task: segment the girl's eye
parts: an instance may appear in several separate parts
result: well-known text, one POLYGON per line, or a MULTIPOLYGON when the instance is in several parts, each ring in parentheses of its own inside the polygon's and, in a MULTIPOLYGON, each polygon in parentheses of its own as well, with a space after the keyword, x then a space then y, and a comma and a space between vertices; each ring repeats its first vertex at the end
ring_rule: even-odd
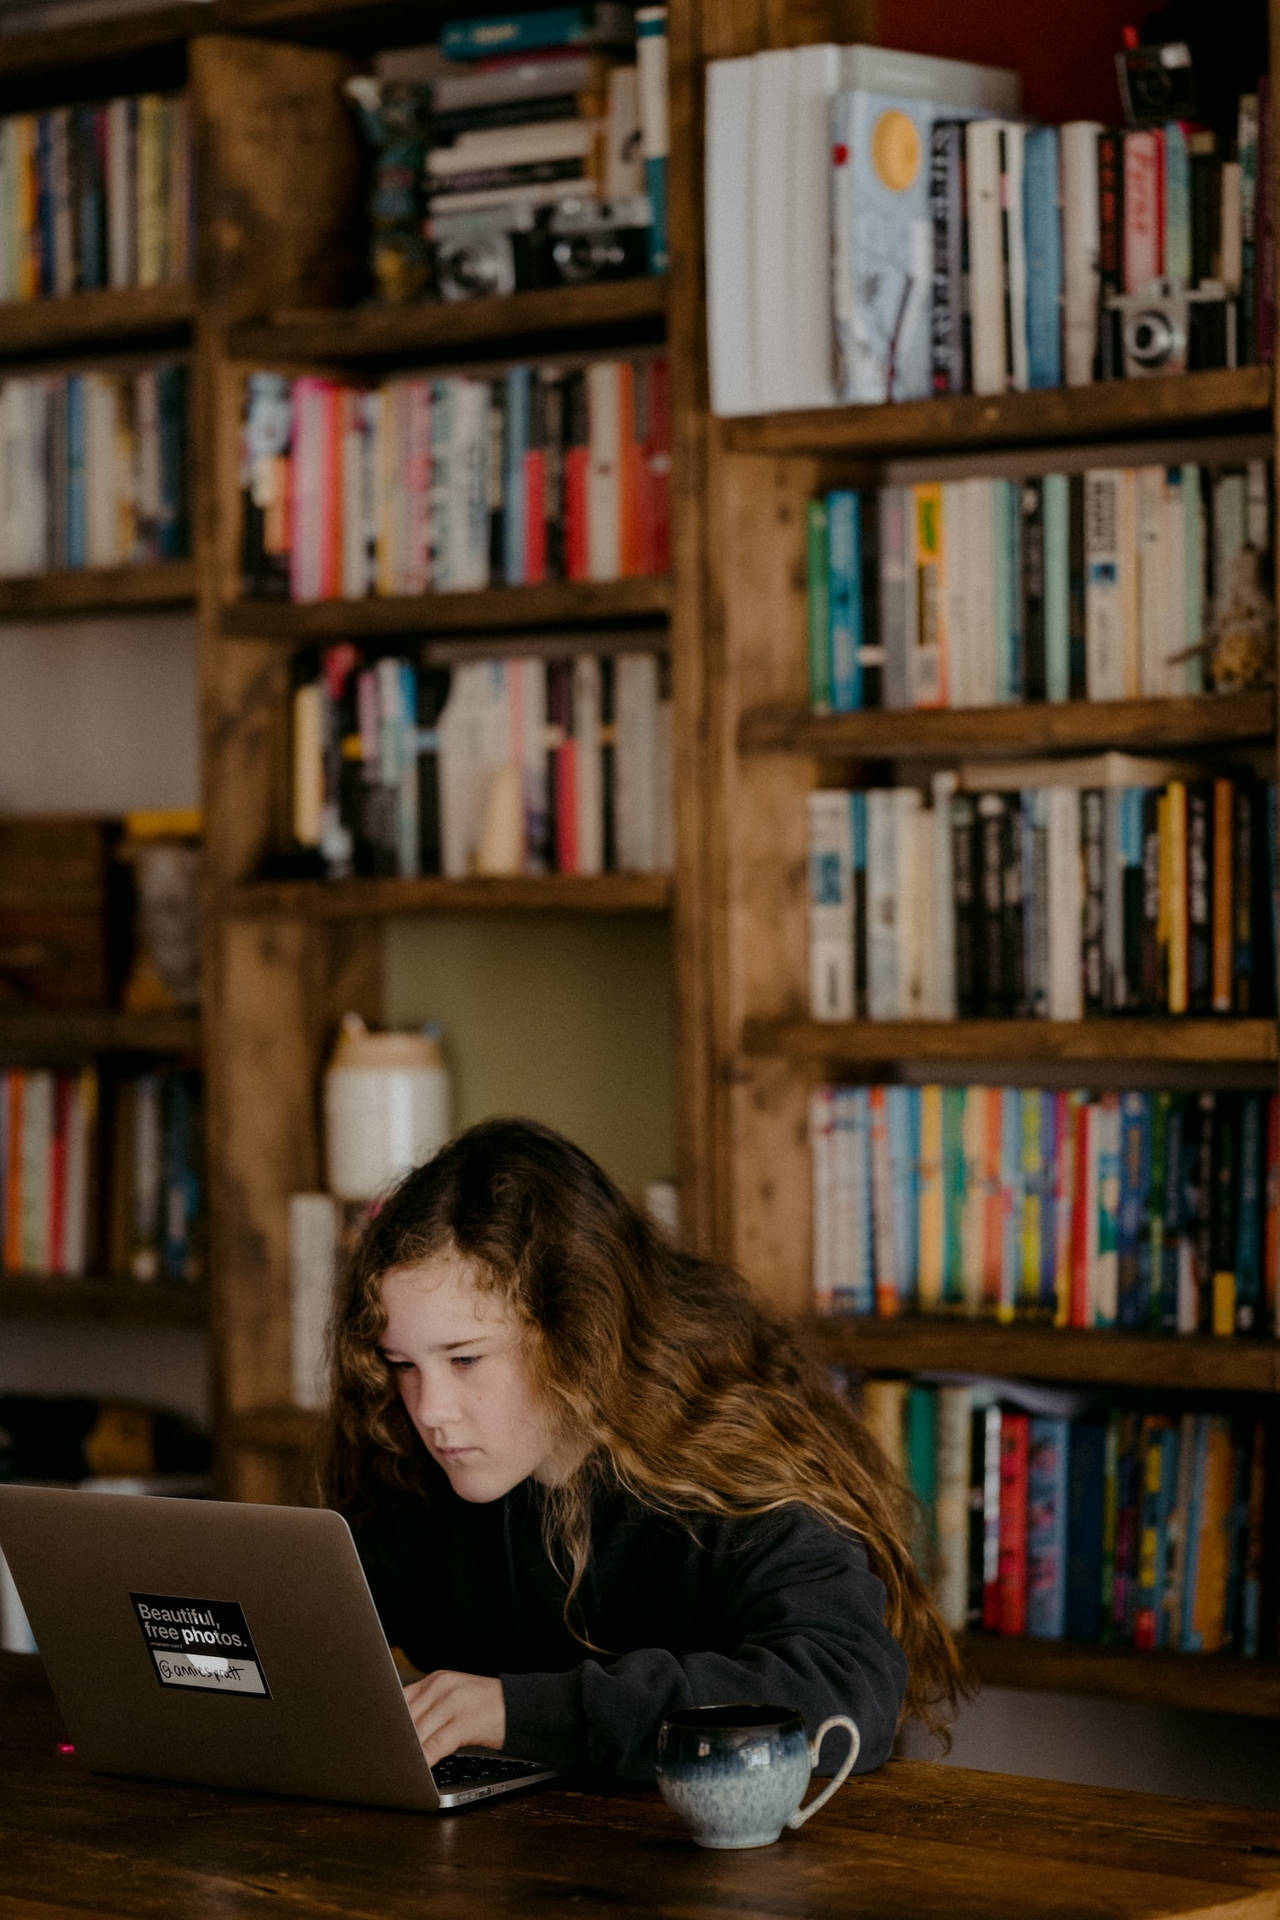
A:
POLYGON ((393 1372, 409 1371, 413 1365, 412 1361, 399 1359, 391 1359, 383 1355, 383 1360, 386 1367, 393 1372))
POLYGON ((455 1355, 451 1357, 451 1364, 456 1368, 467 1370, 474 1368, 479 1362, 482 1356, 477 1355, 473 1356, 455 1355))

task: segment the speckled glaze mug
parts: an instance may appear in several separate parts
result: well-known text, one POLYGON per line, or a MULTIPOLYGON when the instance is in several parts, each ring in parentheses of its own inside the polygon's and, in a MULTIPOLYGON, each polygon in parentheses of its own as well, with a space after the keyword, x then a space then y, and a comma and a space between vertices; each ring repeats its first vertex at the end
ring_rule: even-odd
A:
POLYGON ((700 1707, 675 1711, 661 1722, 658 1741, 657 1781, 665 1801, 686 1823, 696 1843, 709 1848, 731 1849, 764 1846, 778 1839, 784 1825, 796 1830, 825 1803, 850 1774, 860 1750, 860 1732, 852 1719, 838 1715, 825 1720, 810 1743, 800 1716, 791 1709, 753 1703, 700 1707), (839 1726, 847 1731, 850 1749, 838 1773, 807 1807, 800 1807, 826 1733, 839 1726))

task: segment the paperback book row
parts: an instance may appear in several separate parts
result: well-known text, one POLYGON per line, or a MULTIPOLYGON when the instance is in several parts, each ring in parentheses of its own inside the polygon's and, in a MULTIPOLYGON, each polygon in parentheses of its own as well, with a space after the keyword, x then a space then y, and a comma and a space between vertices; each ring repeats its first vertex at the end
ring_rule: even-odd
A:
POLYGON ((952 1629, 1193 1653, 1230 1652, 1250 1660, 1275 1651, 1276 1595, 1267 1549, 1268 1504, 1275 1473, 1275 1435, 1263 1418, 1213 1409, 1170 1411, 1159 1405, 1117 1404, 1008 1383, 869 1379, 848 1387, 876 1438, 921 1506, 916 1546, 944 1616, 952 1629))
POLYGON ((91 1274, 146 1283, 195 1281, 202 1273, 201 1081, 195 1072, 174 1068, 104 1079, 92 1067, 72 1072, 12 1069, 0 1072, 0 1219, 3 1223, 3 1272, 75 1277, 91 1274))
POLYGON ((974 477, 868 490, 836 489, 808 502, 806 531, 810 692, 814 712, 978 706, 1186 695, 1213 685, 1212 644, 1215 633, 1269 604, 1272 511, 1269 461, 1259 459, 1229 466, 1194 462, 1005 477, 974 477))
POLYGON ((377 152, 372 207, 374 282, 385 297, 403 300, 431 288, 443 300, 500 295, 529 288, 610 280, 666 270, 667 64, 666 8, 600 3, 445 24, 438 46, 391 50, 376 57, 373 75, 346 85, 377 152))
POLYGON ((809 1126, 813 1173, 814 1293, 818 1311, 889 1318, 902 1312, 955 1313, 1083 1328, 1158 1329, 1169 1333, 1268 1336, 1277 1331, 1277 1264, 1280 1251, 1280 1118, 1275 1095, 1231 1092, 1087 1092, 994 1086, 820 1086, 811 1092, 809 1126))
POLYGON ((648 357, 572 365, 519 365, 493 376, 397 377, 370 389, 319 378, 257 373, 248 378, 241 479, 243 590, 247 596, 300 601, 473 590, 556 581, 608 581, 666 572, 669 554, 670 417, 666 361, 648 357))
POLYGON ((52 570, 146 563, 185 556, 189 552, 188 369, 183 362, 166 362, 130 370, 20 376, 0 382, 0 576, 36 575, 52 570))
POLYGON ((1271 1015, 1275 1010, 1274 957, 1277 933, 1276 785, 1249 772, 1210 779, 1167 762, 1104 754, 1079 763, 1045 763, 1042 785, 1032 764, 976 767, 934 775, 931 807, 916 787, 817 791, 807 796, 811 1015, 821 1021, 1032 1017, 1068 1022, 1104 1015, 1271 1015))
POLYGON ((1267 80, 1240 95, 1227 124, 1211 128, 1186 118, 1116 129, 1088 119, 1041 127, 1020 116, 1020 78, 1010 71, 866 46, 819 45, 712 62, 708 68, 706 229, 712 410, 727 414, 967 393, 990 394, 1271 360, 1274 340, 1274 219, 1270 183, 1267 80))
POLYGON ((520 653, 505 657, 483 659, 464 646, 429 646, 418 659, 368 657, 349 643, 327 649, 319 660, 301 658, 293 699, 294 839, 329 877, 557 873, 668 872, 674 863, 671 703, 666 656, 656 652, 520 653))
POLYGON ((147 287, 187 280, 192 272, 193 184, 187 99, 183 95, 154 93, 0 118, 0 300, 18 301, 90 290, 147 287))

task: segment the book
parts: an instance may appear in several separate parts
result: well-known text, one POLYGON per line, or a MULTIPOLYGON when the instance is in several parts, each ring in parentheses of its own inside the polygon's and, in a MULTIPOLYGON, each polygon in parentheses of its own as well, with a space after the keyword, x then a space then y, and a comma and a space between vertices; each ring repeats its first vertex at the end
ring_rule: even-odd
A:
POLYGON ((669 147, 667 7, 663 6, 641 6, 635 14, 639 112, 644 183, 650 206, 650 222, 647 239, 649 270, 655 274, 664 273, 668 266, 667 173, 669 147))
POLYGON ((1019 1637, 1027 1631, 1028 1571, 1028 1490, 1031 1416, 1017 1409, 1002 1410, 1000 1432, 998 1567, 998 1632, 1019 1637))
POLYGON ((1032 1416, 1029 1423, 1027 1469, 1027 1569, 1026 1632, 1034 1638, 1062 1638, 1066 1617, 1068 1557, 1068 1486, 1069 1422, 1062 1416, 1032 1416))
POLYGON ((587 46, 628 48, 635 40, 635 9, 609 0, 595 0, 591 3, 443 23, 440 32, 440 54, 451 60, 487 60, 544 49, 587 46))
POLYGON ((855 1007, 854 954, 858 936, 853 893, 853 818, 849 795, 842 790, 818 790, 807 796, 808 822, 810 996, 811 1017, 818 1020, 853 1020, 855 1007))

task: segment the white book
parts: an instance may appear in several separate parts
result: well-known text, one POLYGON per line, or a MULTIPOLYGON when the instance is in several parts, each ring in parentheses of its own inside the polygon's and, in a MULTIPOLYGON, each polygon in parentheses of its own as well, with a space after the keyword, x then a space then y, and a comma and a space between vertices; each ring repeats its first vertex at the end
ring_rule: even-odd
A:
POLYGON ((968 679, 972 707, 987 707, 997 704, 999 667, 995 638, 996 527, 994 481, 977 477, 965 483, 969 491, 967 525, 969 540, 967 630, 971 637, 968 679))
POLYGON ((853 879, 853 825, 850 793, 842 789, 821 789, 806 796, 808 871, 810 1016, 817 1021, 852 1021, 855 1012, 854 965, 856 930, 853 879))
POLYGON ((895 1020, 903 1017, 900 977, 898 820, 894 789, 871 789, 867 794, 867 929, 866 933, 868 1016, 871 1020, 895 1020))
POLYGON ((449 145, 432 150, 427 157, 427 171, 430 177, 444 179, 456 174, 589 155, 601 131, 601 121, 593 118, 575 118, 546 122, 533 122, 499 128, 480 128, 462 132, 449 145))
POLYGON ((593 362, 587 369, 588 414, 587 537, 588 577, 594 581, 614 581, 621 575, 620 503, 620 472, 622 453, 621 380, 618 362, 593 362))
POLYGON ((765 410, 780 410, 792 405, 791 359, 792 355, 793 285, 787 266, 797 183, 792 176, 792 122, 797 104, 793 99, 792 72, 796 57, 790 49, 777 49, 755 54, 752 176, 747 187, 751 225, 750 237, 752 330, 755 359, 753 386, 757 403, 765 410))
POLYGON ((1007 216, 1006 384, 1016 391, 1026 391, 1029 384, 1027 324, 1027 270, 1023 190, 1025 130, 1021 122, 1001 121, 1002 169, 1002 206, 1007 216))
POLYGON ((658 806, 657 778, 658 757, 659 662, 654 652, 618 654, 614 662, 615 751, 615 837, 619 872, 651 872, 657 870, 658 806))
POLYGON ((1195 759, 1188 757, 1133 755, 1120 750, 1104 750, 1093 753, 1054 757, 960 762, 957 771, 960 790, 976 792, 987 790, 1007 791, 1041 787, 1066 786, 1077 792, 1087 788, 1162 786, 1172 779, 1190 780, 1203 777, 1203 767, 1197 772, 1195 759))
POLYGON ((508 662, 508 684, 513 704, 513 745, 519 761, 523 824, 524 871, 538 873, 548 870, 549 798, 548 787, 546 661, 534 657, 508 662))
POLYGON ((1090 701, 1124 698, 1126 679, 1125 623, 1121 579, 1122 554, 1120 550, 1121 470, 1096 468, 1085 473, 1084 486, 1086 690, 1090 701))
POLYGON ((117 559, 117 382, 113 376, 89 372, 83 375, 85 422, 85 489, 87 505, 86 557, 89 567, 110 568, 117 559))
POLYGON ((830 1312, 835 1290, 834 1193, 835 1092, 829 1085, 818 1085, 811 1090, 808 1116, 812 1190, 812 1289, 814 1310, 820 1313, 830 1312))
POLYGON ((1166 692, 1168 636, 1172 630, 1169 616, 1168 591, 1171 558, 1167 549, 1166 474, 1161 466, 1143 466, 1134 471, 1135 530, 1138 585, 1138 608, 1140 691, 1142 695, 1158 696, 1166 692))
POLYGON ((596 200, 598 196, 592 183, 579 180, 568 182, 562 180, 503 185, 490 188, 443 192, 433 196, 433 216, 482 211, 494 207, 551 205, 564 199, 569 192, 575 200, 596 200))
POLYGON ((453 431, 450 442, 449 586, 456 591, 482 590, 489 585, 489 531, 488 504, 491 439, 488 415, 489 389, 486 381, 457 377, 452 382, 453 431))
POLYGON ((705 174, 705 235, 709 374, 712 412, 721 416, 752 413, 761 407, 755 388, 752 224, 749 197, 755 154, 755 61, 751 56, 710 62, 707 71, 705 174))
POLYGON ((575 752, 578 870, 583 875, 598 875, 604 871, 602 742, 601 737, 601 683, 599 659, 593 654, 580 654, 574 659, 572 689, 575 752))
POLYGON ((1077 789, 1057 786, 1048 789, 1048 871, 1050 882, 1048 909, 1049 982, 1048 1017, 1056 1021, 1079 1021, 1083 1016, 1083 985, 1081 955, 1081 928, 1083 893, 1077 789))
POLYGON ((869 1095, 865 1087, 839 1089, 837 1104, 837 1148, 847 1170, 844 1185, 847 1201, 843 1222, 843 1260, 838 1285, 845 1293, 845 1305, 855 1313, 868 1314, 873 1311, 873 1237, 869 1124, 869 1095))
POLYGON ((969 236, 972 391, 982 395, 996 395, 1005 392, 1004 268, 1002 259, 1000 137, 1004 122, 992 120, 972 120, 965 129, 966 180, 966 210, 969 236))
POLYGON ((494 661, 465 662, 454 667, 449 695, 440 716, 438 769, 441 825, 441 865, 446 878, 464 878, 470 873, 479 842, 492 778, 507 756, 507 742, 504 737, 495 756, 493 749, 493 694, 491 679, 494 661))
POLYGON ((951 799, 958 785, 954 771, 945 768, 932 775, 932 803, 928 815, 932 841, 930 867, 932 890, 926 945, 930 980, 928 1001, 923 1017, 938 1020, 952 1020, 957 1017, 953 843, 951 824, 951 799))
POLYGON ((1164 604, 1164 632, 1159 650, 1161 671, 1158 685, 1154 690, 1167 697, 1187 692, 1187 664, 1174 658, 1185 647, 1186 606, 1186 515, 1183 494, 1183 469, 1177 465, 1161 471, 1164 563, 1162 593, 1164 604))
POLYGON ((923 949, 927 920, 921 916, 928 913, 931 845, 928 819, 922 807, 920 792, 912 786, 893 789, 894 808, 897 816, 896 833, 898 912, 898 974, 899 1018, 917 1020, 924 1016, 926 996, 926 964, 923 949))
POLYGON ((619 65, 610 68, 607 85, 607 106, 600 136, 603 152, 601 186, 603 199, 611 201, 643 195, 646 189, 641 120, 640 82, 637 65, 619 65))
POLYGON ((784 273, 790 307, 789 406, 805 409, 836 404, 831 294, 831 160, 828 121, 830 100, 840 85, 844 50, 827 43, 798 47, 791 52, 791 102, 787 172, 791 184, 784 273))
POLYGON ((1136 469, 1124 468, 1118 471, 1117 567, 1123 640, 1123 676, 1121 697, 1136 698, 1141 691, 1140 611, 1136 469))
POLYGON ((318 1410, 328 1405, 326 1333, 338 1267, 338 1204, 332 1195, 324 1192, 298 1192, 288 1196, 288 1245, 291 1333, 291 1389, 293 1405, 318 1410))
POLYGON ((668 873, 674 871, 675 859, 674 711, 672 698, 668 689, 661 694, 657 710, 655 770, 656 804, 656 845, 655 852, 657 871, 668 873))
POLYGON ((1092 383, 1098 336, 1100 293, 1099 250, 1099 202, 1097 141, 1103 125, 1092 121, 1071 121, 1059 127, 1059 138, 1063 263, 1063 339, 1065 384, 1074 387, 1092 383))
POLYGON ((973 483, 964 479, 942 483, 942 518, 945 534, 942 568, 945 599, 945 627, 947 642, 948 705, 956 709, 976 705, 971 692, 976 635, 970 630, 970 571, 974 561, 970 528, 973 483))
POLYGON ((936 1480, 935 1503, 938 1566, 934 1595, 945 1623, 956 1633, 966 1629, 968 1610, 968 1546, 972 1436, 973 1389, 967 1385, 942 1385, 936 1389, 936 1480))
MULTIPOLYGON (((1197 463, 1184 462, 1181 469, 1183 502, 1183 649, 1197 649, 1202 641, 1207 613, 1205 583, 1205 509, 1202 485, 1202 470, 1197 463)), ((1194 693, 1204 688, 1203 656, 1190 650, 1183 668, 1185 683, 1176 690, 1194 693)))

